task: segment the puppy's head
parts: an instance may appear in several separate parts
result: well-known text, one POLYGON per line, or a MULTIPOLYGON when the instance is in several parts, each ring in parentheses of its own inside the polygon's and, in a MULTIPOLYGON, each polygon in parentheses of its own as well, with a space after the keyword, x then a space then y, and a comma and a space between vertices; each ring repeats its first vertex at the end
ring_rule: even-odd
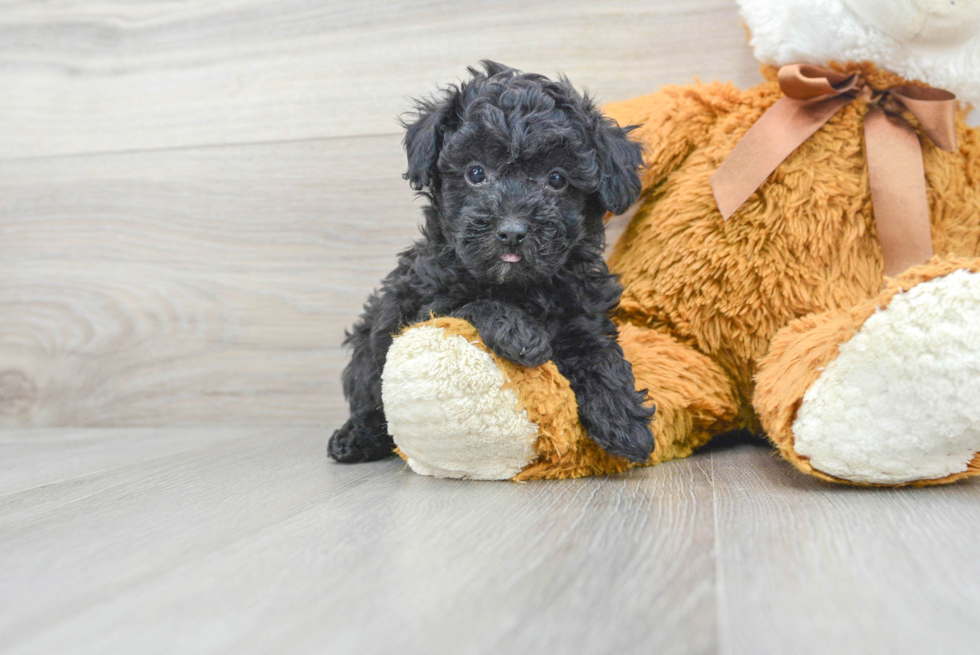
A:
POLYGON ((415 112, 406 123, 407 178, 414 189, 427 191, 433 202, 437 224, 426 229, 450 245, 463 265, 479 280, 495 284, 531 284, 554 276, 577 251, 599 252, 603 243, 601 218, 605 212, 622 213, 637 199, 641 186, 637 170, 642 163, 641 150, 616 123, 601 114, 588 96, 578 93, 564 77, 554 82, 540 75, 526 74, 492 62, 484 62, 484 71, 469 69, 471 79, 443 90, 437 98, 419 101, 415 112))

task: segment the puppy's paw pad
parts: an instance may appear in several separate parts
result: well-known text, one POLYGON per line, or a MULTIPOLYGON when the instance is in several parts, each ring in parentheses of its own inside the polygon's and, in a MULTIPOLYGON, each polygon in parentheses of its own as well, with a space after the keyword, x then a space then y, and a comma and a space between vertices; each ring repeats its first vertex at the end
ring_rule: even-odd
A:
POLYGON ((327 450, 328 456, 341 463, 354 463, 378 460, 392 455, 392 447, 389 436, 379 434, 365 423, 352 418, 333 434, 328 443, 327 450))
POLYGON ((522 366, 532 368, 542 365, 551 359, 552 353, 550 338, 545 331, 531 332, 520 339, 513 341, 493 344, 491 348, 497 355, 522 366))
POLYGON ((632 403, 620 405, 618 409, 611 403, 594 402, 580 407, 580 417, 587 426, 587 433, 597 444, 610 454, 625 457, 631 461, 639 463, 647 460, 654 450, 655 442, 650 425, 651 420, 655 413, 655 407, 643 404, 646 392, 637 392, 632 403), (588 413, 588 418, 582 415, 583 410, 588 413))
POLYGON ((515 354, 511 359, 520 365, 531 368, 539 366, 550 360, 552 354, 550 344, 546 342, 522 347, 521 351, 515 354))
POLYGON ((622 456, 633 462, 639 463, 648 460, 654 449, 654 439, 649 426, 646 422, 636 422, 623 429, 615 429, 598 431, 592 438, 607 452, 613 455, 622 456))

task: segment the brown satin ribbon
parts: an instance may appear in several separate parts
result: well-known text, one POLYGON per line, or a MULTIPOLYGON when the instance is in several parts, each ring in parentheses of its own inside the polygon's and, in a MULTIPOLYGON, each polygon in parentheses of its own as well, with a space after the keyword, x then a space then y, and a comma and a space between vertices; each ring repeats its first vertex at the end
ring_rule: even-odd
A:
POLYGON ((920 142, 913 128, 900 114, 907 110, 917 119, 924 133, 942 150, 956 150, 955 118, 956 98, 952 93, 935 88, 903 86, 881 91, 873 90, 859 73, 849 75, 813 65, 797 64, 782 67, 777 74, 784 96, 771 106, 749 130, 711 178, 711 186, 719 209, 725 221, 759 188, 779 165, 842 107, 858 98, 870 105, 864 123, 869 180, 877 230, 887 275, 894 275, 913 265, 926 261, 932 256, 929 212, 920 142))

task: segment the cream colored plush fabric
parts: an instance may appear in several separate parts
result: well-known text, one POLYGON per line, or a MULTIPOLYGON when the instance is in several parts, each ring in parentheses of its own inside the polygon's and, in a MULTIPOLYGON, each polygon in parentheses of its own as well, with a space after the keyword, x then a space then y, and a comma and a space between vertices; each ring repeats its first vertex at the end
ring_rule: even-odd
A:
POLYGON ((489 354, 470 343, 462 336, 446 334, 441 327, 419 326, 404 333, 395 339, 388 353, 383 375, 382 396, 391 435, 395 435, 396 444, 407 457, 408 464, 416 473, 441 477, 483 479, 511 479, 536 457, 534 445, 539 426, 529 421, 514 389, 506 386, 505 376, 489 354))
POLYGON ((919 285, 893 298, 887 308, 872 315, 853 338, 840 346, 840 356, 830 362, 822 376, 807 391, 793 427, 796 453, 809 459, 814 468, 832 476, 858 482, 892 484, 925 479, 936 479, 964 471, 980 448, 980 274, 962 270, 919 285))

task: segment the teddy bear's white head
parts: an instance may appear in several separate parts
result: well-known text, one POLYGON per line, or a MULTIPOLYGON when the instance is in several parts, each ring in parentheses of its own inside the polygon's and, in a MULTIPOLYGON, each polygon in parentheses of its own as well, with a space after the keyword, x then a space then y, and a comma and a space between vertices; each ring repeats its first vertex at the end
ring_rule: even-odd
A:
POLYGON ((870 61, 880 68, 951 91, 965 101, 980 102, 980 0, 738 0, 742 15, 752 33, 751 44, 758 59, 767 64, 850 62, 870 61))

